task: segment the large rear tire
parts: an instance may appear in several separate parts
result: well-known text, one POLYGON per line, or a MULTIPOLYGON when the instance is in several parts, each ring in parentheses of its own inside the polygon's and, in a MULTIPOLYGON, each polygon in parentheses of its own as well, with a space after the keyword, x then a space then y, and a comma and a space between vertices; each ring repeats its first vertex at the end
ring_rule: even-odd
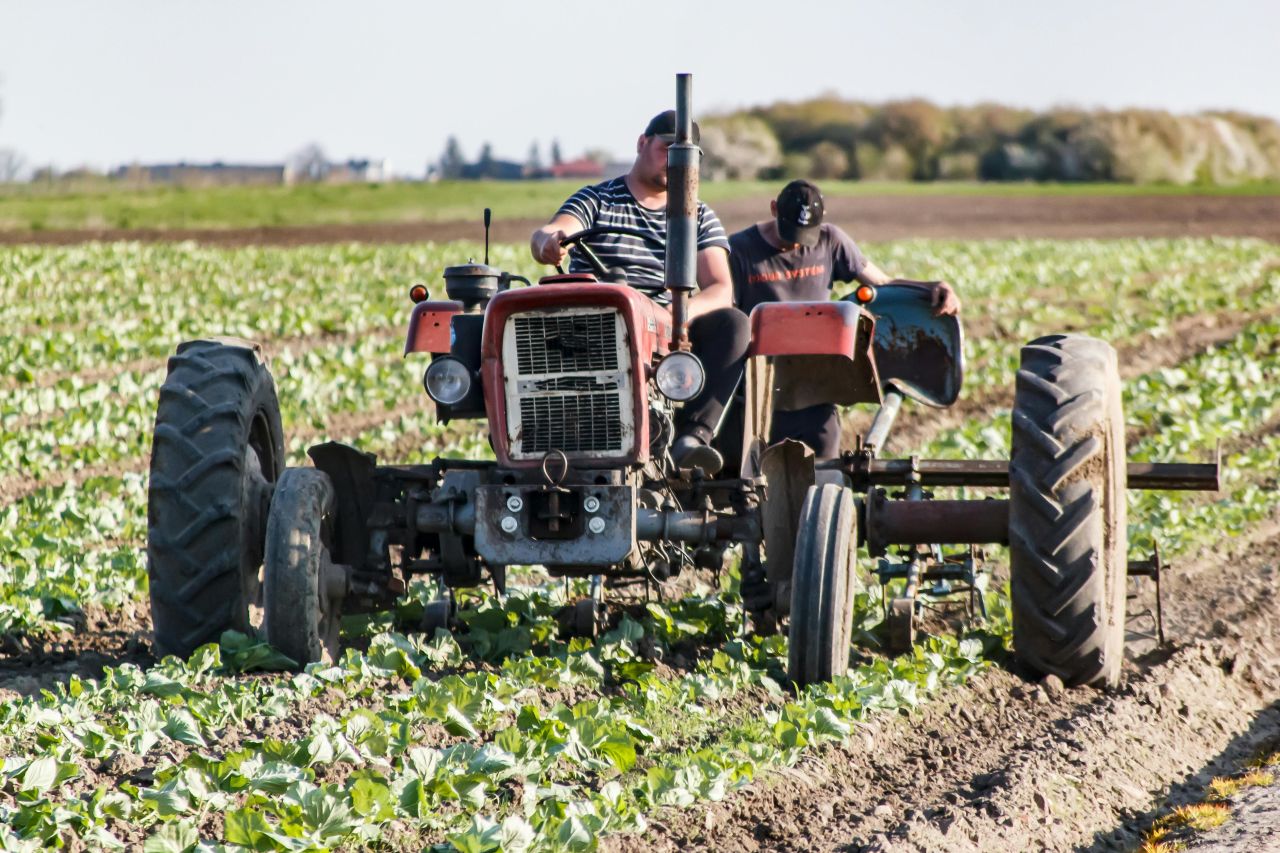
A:
POLYGON ((334 662, 338 657, 341 605, 346 586, 345 568, 332 562, 328 545, 335 503, 334 488, 327 474, 312 468, 289 468, 282 475, 275 490, 267 523, 264 563, 264 626, 267 641, 302 667, 316 661, 334 662))
POLYGON ((1023 348, 1016 382, 1010 462, 1010 546, 1013 641, 1016 655, 1040 673, 1057 675, 1068 685, 1114 685, 1119 682, 1123 657, 1127 560, 1125 428, 1115 350, 1106 343, 1084 336, 1056 335, 1035 340, 1023 348))
POLYGON ((169 362, 167 379, 161 389, 153 439, 148 500, 148 572, 156 654, 187 657, 197 646, 216 641, 226 629, 250 632, 249 605, 259 598, 265 519, 273 485, 283 469, 283 436, 275 385, 257 346, 237 339, 211 339, 183 343, 169 362))
POLYGON ((788 677, 800 687, 829 680, 847 671, 852 631, 853 606, 856 589, 857 508, 853 491, 838 485, 826 484, 810 486, 803 505, 795 550, 790 609, 788 677))

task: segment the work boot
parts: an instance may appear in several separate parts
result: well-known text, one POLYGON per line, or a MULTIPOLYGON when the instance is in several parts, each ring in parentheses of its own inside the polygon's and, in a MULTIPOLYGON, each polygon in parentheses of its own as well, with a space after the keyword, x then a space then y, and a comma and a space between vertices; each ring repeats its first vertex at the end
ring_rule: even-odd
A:
POLYGON ((718 473, 723 466, 723 458, 719 452, 695 434, 685 434, 676 439, 671 448, 671 454, 677 468, 684 470, 700 468, 707 477, 718 473))

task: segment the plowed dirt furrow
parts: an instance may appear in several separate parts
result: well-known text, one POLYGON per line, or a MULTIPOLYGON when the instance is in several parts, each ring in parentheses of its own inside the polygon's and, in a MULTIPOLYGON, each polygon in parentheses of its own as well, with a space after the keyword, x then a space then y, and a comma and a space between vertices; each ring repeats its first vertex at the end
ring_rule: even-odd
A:
POLYGON ((1166 624, 1175 644, 1131 662, 1125 686, 1111 694, 1086 689, 1070 691, 1020 678, 1014 671, 995 670, 928 705, 913 719, 870 720, 850 747, 818 753, 798 767, 759 782, 722 803, 659 815, 648 836, 607 841, 606 849, 876 850, 880 851, 1129 849, 1136 843, 1146 816, 1170 785, 1203 781, 1249 752, 1257 742, 1280 734, 1280 673, 1276 663, 1280 632, 1277 604, 1280 517, 1229 548, 1201 557, 1179 572, 1166 592, 1166 624))

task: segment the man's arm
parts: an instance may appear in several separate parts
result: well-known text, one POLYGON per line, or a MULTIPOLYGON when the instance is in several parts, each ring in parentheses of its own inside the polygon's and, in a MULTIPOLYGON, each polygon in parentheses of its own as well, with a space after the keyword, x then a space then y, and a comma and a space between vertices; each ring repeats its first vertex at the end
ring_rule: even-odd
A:
POLYGON ((532 256, 536 261, 549 265, 561 265, 569 251, 560 245, 560 240, 572 233, 585 229, 586 227, 577 217, 569 213, 559 213, 549 223, 534 231, 531 236, 530 245, 532 256))
POLYGON ((720 246, 712 246, 697 252, 697 280, 700 290, 689 299, 689 320, 715 310, 732 307, 733 303, 733 287, 728 252, 720 246))
MULTIPOLYGON (((948 282, 942 281, 934 285, 932 295, 932 304, 936 316, 959 314, 961 303, 953 288, 948 282)), ((858 274, 857 279, 860 283, 875 286, 889 285, 895 279, 868 260, 858 274)))

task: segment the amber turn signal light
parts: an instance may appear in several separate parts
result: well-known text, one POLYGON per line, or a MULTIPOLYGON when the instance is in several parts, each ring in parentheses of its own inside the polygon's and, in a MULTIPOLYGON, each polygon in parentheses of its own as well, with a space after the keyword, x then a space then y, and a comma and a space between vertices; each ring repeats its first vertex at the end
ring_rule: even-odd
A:
POLYGON ((861 304, 869 304, 875 300, 876 296, 876 292, 875 288, 869 285, 861 285, 855 291, 854 295, 857 302, 861 304))
POLYGON ((416 304, 425 301, 428 297, 429 293, 425 285, 420 283, 412 286, 409 292, 410 300, 416 304))

